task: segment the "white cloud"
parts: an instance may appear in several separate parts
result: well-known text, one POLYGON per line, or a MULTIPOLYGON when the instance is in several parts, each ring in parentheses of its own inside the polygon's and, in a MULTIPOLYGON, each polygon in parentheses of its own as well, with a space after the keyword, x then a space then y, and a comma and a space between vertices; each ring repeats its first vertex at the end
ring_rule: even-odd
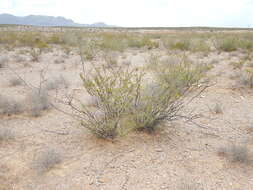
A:
POLYGON ((36 14, 59 16, 64 16, 81 23, 91 23, 101 21, 122 26, 198 26, 202 25, 209 26, 244 26, 253 25, 253 20, 251 21, 248 17, 253 17, 253 1, 249 0, 185 0, 104 0, 12 0, 1 0, 0 7, 0 12, 8 11, 13 14, 21 15, 36 14))

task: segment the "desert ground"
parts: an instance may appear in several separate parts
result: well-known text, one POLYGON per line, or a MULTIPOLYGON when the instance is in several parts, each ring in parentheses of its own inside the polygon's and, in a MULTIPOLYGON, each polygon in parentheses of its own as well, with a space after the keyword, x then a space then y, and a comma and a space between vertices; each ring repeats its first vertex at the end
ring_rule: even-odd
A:
MULTIPOLYGON (((145 190, 253 190, 253 31, 244 31, 174 30, 110 30, 94 29, 84 30, 64 29, 43 31, 29 28, 22 29, 9 27, 0 30, 0 179, 0 190, 145 190), (190 117, 181 117, 161 123, 155 131, 130 130, 120 135, 101 138, 91 130, 82 125, 82 119, 75 115, 83 115, 71 107, 69 100, 74 99, 79 109, 91 109, 88 104, 92 101, 80 75, 85 68, 84 77, 92 73, 92 65, 100 66, 105 65, 110 68, 132 68, 150 75, 155 71, 159 72, 172 64, 178 64, 182 59, 192 64, 205 65, 204 74, 199 81, 198 87, 207 86, 200 94, 198 90, 189 92, 184 100, 191 99, 179 112, 190 117), (33 91, 43 91, 43 98, 38 98, 39 94, 33 91)), ((112 77, 120 78, 121 72, 112 77)), ((153 80, 147 77, 144 81, 153 80)))

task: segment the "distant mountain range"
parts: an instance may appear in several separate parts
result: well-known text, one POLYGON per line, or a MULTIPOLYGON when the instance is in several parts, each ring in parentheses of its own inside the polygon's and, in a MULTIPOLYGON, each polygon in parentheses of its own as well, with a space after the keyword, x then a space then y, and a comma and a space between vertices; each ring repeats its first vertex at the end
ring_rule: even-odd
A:
POLYGON ((92 24, 79 24, 74 22, 73 20, 64 18, 65 17, 42 16, 44 15, 31 15, 22 17, 9 14, 0 14, 0 24, 5 24, 24 25, 43 26, 61 26, 80 27, 115 27, 106 24, 102 22, 100 22, 92 24))

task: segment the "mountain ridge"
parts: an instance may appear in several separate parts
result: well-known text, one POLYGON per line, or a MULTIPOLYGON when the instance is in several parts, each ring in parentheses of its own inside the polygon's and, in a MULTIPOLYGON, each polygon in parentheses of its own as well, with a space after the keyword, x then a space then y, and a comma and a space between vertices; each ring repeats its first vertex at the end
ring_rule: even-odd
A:
POLYGON ((62 16, 56 16, 58 17, 53 16, 37 15, 20 16, 16 16, 11 14, 5 13, 1 14, 0 15, 0 24, 4 24, 23 25, 42 26, 61 26, 80 27, 115 27, 107 24, 103 22, 98 22, 91 24, 83 24, 75 23, 72 19, 68 19, 62 16))

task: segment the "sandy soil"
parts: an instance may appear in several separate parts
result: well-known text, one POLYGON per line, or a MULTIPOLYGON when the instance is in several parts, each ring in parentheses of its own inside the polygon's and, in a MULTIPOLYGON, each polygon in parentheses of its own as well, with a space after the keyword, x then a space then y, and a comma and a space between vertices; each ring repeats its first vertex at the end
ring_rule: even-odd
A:
MULTIPOLYGON (((32 117, 25 113, 21 115, 0 118, 0 127, 10 129, 14 135, 14 139, 0 144, 0 189, 31 190, 94 190, 98 189, 111 190, 155 190, 166 189, 191 190, 195 189, 212 190, 253 190, 253 171, 252 164, 234 163, 222 155, 218 153, 221 148, 237 144, 245 146, 253 151, 253 92, 248 89, 235 89, 236 81, 230 78, 234 71, 230 63, 239 59, 245 54, 239 51, 235 53, 226 53, 210 52, 207 56, 200 53, 188 53, 191 60, 213 63, 214 67, 209 71, 208 76, 212 86, 190 104, 185 111, 185 114, 193 110, 195 114, 199 114, 201 118, 194 120, 198 125, 189 122, 181 121, 173 122, 164 130, 152 135, 139 132, 130 134, 126 137, 119 138, 114 143, 98 139, 87 130, 81 127, 79 122, 68 116, 54 109, 43 113, 43 115, 37 118, 32 117), (41 174, 34 167, 35 160, 42 151, 55 150, 60 156, 62 161, 46 173, 41 174), (216 115, 212 110, 217 103, 222 106, 222 113, 216 115)), ((1 54, 10 57, 9 66, 27 81, 35 85, 39 84, 39 75, 40 69, 48 65, 47 77, 52 78, 62 75, 70 83, 67 90, 62 89, 61 93, 75 91, 81 95, 83 92, 79 75, 81 67, 79 57, 75 52, 67 57, 60 49, 55 48, 53 52, 43 54, 38 62, 31 62, 28 55, 24 56, 26 60, 21 62, 15 59, 19 50, 8 52, 2 51, 1 54), (54 59, 60 59, 64 61, 59 63, 54 59)), ((8 68, 1 68, 0 73, 0 94, 8 97, 26 101, 25 97, 29 89, 23 85, 14 87, 9 85, 9 80, 16 75, 8 68)), ((134 65, 143 65, 150 52, 137 50, 129 50, 118 56, 120 61, 129 61, 134 65)), ((165 51, 161 50, 161 54, 167 55, 165 51)))

